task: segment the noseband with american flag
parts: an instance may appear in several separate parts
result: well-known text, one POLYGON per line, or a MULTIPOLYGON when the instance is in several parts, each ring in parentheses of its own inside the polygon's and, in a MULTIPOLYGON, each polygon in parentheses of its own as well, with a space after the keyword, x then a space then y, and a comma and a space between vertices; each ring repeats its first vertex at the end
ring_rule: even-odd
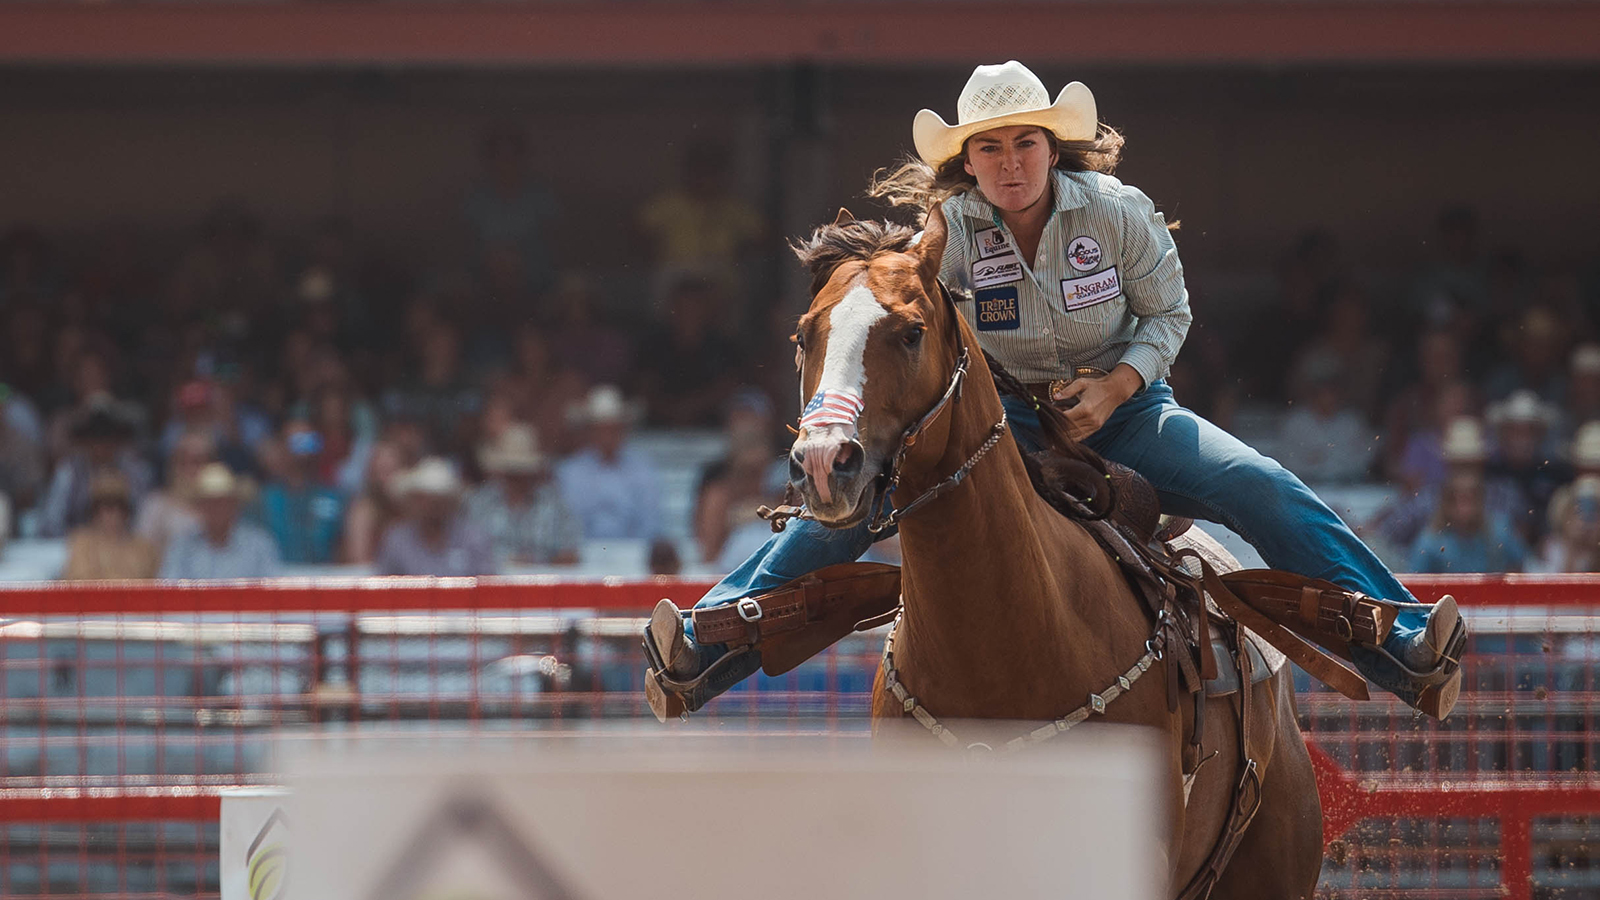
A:
POLYGON ((861 394, 845 389, 824 389, 818 391, 806 406, 799 421, 800 428, 805 429, 831 425, 856 426, 864 405, 861 394))

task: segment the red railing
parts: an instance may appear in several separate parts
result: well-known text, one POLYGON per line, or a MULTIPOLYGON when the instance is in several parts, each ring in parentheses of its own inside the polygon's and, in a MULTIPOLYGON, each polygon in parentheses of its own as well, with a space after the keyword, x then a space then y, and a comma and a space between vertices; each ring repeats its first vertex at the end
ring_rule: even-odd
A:
MULTIPOLYGON (((638 615, 664 595, 688 606, 708 585, 693 580, 355 580, 234 585, 37 585, 0 589, 0 688, 5 734, 0 799, 0 896, 71 892, 111 896, 214 891, 206 866, 223 786, 270 781, 259 747, 274 728, 340 733, 369 724, 443 729, 580 727, 588 719, 645 715, 639 696, 638 615), (165 822, 199 829, 173 837, 165 822)), ((1447 724, 1418 719, 1395 700, 1358 704, 1302 683, 1302 722, 1313 744, 1329 844, 1323 887, 1331 897, 1600 897, 1600 873, 1587 848, 1600 838, 1586 817, 1600 813, 1600 733, 1595 727, 1600 577, 1463 576, 1407 579, 1421 597, 1453 592, 1470 614, 1476 635, 1461 706, 1447 724)), ((756 680, 713 704, 711 717, 780 717, 861 731, 878 646, 871 636, 852 638, 787 677, 756 680)))

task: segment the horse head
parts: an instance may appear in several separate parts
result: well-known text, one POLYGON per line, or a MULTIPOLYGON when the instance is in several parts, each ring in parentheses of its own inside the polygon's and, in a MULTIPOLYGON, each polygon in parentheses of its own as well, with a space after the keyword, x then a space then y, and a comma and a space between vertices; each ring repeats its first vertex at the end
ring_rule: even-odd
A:
POLYGON ((958 317, 937 281, 947 232, 941 209, 933 209, 920 236, 906 226, 853 220, 847 212, 793 249, 812 273, 813 302, 798 324, 795 340, 804 411, 790 457, 790 479, 819 523, 833 527, 851 527, 871 514, 885 474, 911 429, 946 395, 963 348, 958 317))

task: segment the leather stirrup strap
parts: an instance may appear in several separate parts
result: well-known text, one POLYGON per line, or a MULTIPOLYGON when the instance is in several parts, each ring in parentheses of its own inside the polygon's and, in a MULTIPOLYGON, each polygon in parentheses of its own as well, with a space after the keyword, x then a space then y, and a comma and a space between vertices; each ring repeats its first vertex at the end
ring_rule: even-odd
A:
POLYGON ((697 608, 692 611, 696 641, 705 644, 725 644, 743 646, 802 629, 809 623, 846 610, 859 609, 860 613, 851 623, 882 612, 881 605, 894 606, 898 598, 901 575, 899 567, 872 563, 848 563, 823 568, 762 595, 712 607, 697 608))
POLYGON ((1200 564, 1205 590, 1221 610, 1264 638, 1313 677, 1351 699, 1364 701, 1370 699, 1365 679, 1241 600, 1223 582, 1207 560, 1193 550, 1183 549, 1173 554, 1178 558, 1192 558, 1200 564))

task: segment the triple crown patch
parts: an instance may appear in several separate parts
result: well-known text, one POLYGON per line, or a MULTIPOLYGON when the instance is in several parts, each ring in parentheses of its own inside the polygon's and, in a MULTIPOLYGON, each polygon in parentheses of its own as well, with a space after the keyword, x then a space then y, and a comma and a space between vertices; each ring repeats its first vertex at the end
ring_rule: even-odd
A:
POLYGON ((1014 330, 1020 328, 1020 313, 1018 295, 1018 289, 1014 286, 1006 286, 977 291, 974 295, 977 328, 981 331, 1014 330))

